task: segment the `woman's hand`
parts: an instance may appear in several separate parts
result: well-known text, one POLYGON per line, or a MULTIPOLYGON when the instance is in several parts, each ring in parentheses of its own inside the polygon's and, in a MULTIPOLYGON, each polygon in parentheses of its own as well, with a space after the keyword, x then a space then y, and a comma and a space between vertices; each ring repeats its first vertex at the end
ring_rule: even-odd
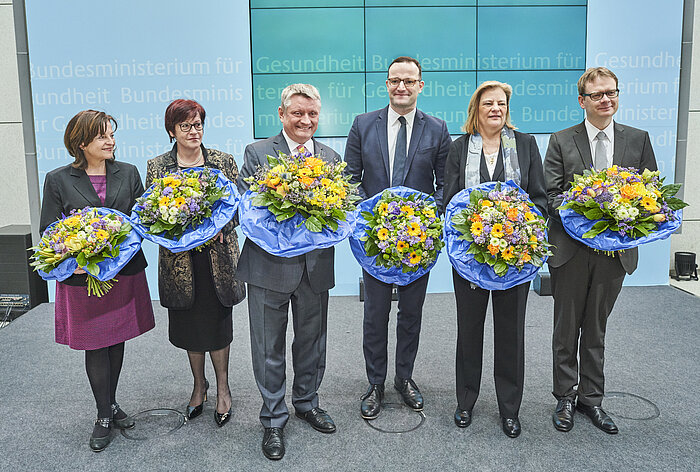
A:
POLYGON ((213 240, 218 240, 219 243, 223 244, 224 242, 224 237, 222 231, 220 231, 214 236, 213 240))
POLYGON ((85 274, 86 272, 85 270, 79 267, 75 269, 74 274, 85 274))

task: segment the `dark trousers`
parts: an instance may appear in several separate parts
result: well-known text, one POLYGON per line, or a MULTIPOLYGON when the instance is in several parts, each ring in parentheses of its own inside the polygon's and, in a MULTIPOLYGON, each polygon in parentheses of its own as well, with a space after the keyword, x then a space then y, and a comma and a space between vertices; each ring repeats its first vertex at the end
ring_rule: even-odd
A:
MULTIPOLYGON (((368 379, 371 384, 383 384, 387 374, 387 364, 388 324, 391 307, 391 295, 392 285, 379 281, 363 270, 364 287, 365 291, 363 333, 363 348, 368 379)), ((426 294, 429 273, 410 284, 398 287, 398 309, 396 334, 397 338, 396 349, 396 376, 403 379, 408 379, 412 378, 414 364, 418 349, 422 315, 422 309, 426 294)))
POLYGON ((473 285, 462 277, 453 268, 453 281, 456 300, 458 333, 456 359, 456 391, 459 409, 471 411, 479 395, 482 369, 484 326, 489 297, 492 296, 494 331, 494 376, 499 412, 502 417, 513 418, 518 416, 523 394, 524 374, 524 337, 525 315, 530 282, 521 284, 509 289, 489 291, 473 285))
POLYGON ((292 403, 298 411, 305 412, 319 406, 317 391, 321 383, 325 371, 328 298, 328 290, 316 294, 311 288, 306 270, 300 283, 292 293, 279 292, 248 284, 248 299, 252 360, 255 379, 263 399, 263 404, 260 414, 260 421, 264 427, 284 427, 288 419, 289 415, 285 401, 286 383, 286 338, 289 306, 291 302, 293 320, 294 338, 292 345, 292 361, 294 372, 292 395, 292 403))
POLYGON ((558 399, 566 398, 573 401, 577 395, 580 402, 589 406, 600 406, 604 393, 604 357, 605 337, 607 321, 623 283, 625 272, 617 257, 613 258, 588 248, 580 248, 573 258, 560 267, 550 267, 554 304, 554 325, 552 345, 553 355, 553 395, 558 399), (577 355, 581 360, 578 366, 577 355))

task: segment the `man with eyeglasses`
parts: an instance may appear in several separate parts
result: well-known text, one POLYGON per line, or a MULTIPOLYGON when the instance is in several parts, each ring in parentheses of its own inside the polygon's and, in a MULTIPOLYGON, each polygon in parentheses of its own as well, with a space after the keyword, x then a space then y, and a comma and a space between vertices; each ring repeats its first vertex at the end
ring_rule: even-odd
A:
MULTIPOLYGON (((444 167, 451 139, 445 122, 422 112, 416 108, 417 99, 423 88, 420 63, 414 58, 403 56, 393 60, 389 67, 386 82, 390 103, 386 108, 356 116, 348 136, 345 152, 345 160, 353 182, 360 182, 359 191, 362 198, 366 199, 390 187, 405 186, 434 196, 439 209, 442 202, 444 167)), ((392 297, 392 285, 381 282, 363 270, 364 294, 363 348, 369 385, 361 403, 361 416, 369 421, 379 415, 384 394, 387 365, 388 323, 392 297)), ((424 403, 422 394, 412 378, 414 364, 418 348, 423 305, 429 278, 427 274, 412 283, 398 288, 397 334, 394 385, 406 405, 416 411, 422 411, 424 403)))
POLYGON ((553 255, 548 260, 554 300, 553 361, 553 394, 558 401, 552 419, 556 430, 568 433, 574 426, 574 408, 589 417, 595 426, 609 434, 619 433, 617 426, 601 407, 604 391, 604 375, 603 370, 606 324, 622 285, 626 273, 630 274, 637 268, 638 252, 636 248, 609 255, 595 250, 571 238, 564 230, 557 209, 562 203, 561 194, 570 188, 575 174, 582 174, 584 170, 593 167, 599 170, 614 165, 642 169, 657 170, 657 165, 648 132, 613 122, 613 117, 618 108, 619 93, 617 76, 606 67, 587 69, 578 82, 578 101, 586 116, 584 122, 551 135, 544 163, 545 181, 547 189, 549 210, 549 242, 555 246, 553 255))

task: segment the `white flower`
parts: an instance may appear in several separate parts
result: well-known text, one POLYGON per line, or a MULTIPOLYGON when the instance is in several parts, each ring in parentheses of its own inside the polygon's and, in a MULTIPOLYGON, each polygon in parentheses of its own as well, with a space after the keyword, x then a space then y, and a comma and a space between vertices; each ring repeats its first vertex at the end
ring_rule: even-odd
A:
POLYGON ((168 223, 172 224, 176 223, 177 219, 176 216, 172 215, 167 218, 168 223))
POLYGON ((179 210, 177 210, 179 209, 175 206, 169 208, 169 213, 172 217, 173 216, 177 215, 179 210))

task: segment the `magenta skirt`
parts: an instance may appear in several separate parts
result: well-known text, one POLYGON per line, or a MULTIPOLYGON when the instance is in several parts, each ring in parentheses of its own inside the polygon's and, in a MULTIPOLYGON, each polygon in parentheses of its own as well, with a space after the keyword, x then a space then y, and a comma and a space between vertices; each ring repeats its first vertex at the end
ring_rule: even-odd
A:
POLYGON ((57 343, 64 344, 76 350, 94 350, 114 345, 133 338, 150 330, 155 326, 153 310, 145 270, 133 276, 117 275, 118 280, 109 292, 101 297, 87 296, 87 287, 66 285, 56 282, 55 311, 55 338, 57 343))

